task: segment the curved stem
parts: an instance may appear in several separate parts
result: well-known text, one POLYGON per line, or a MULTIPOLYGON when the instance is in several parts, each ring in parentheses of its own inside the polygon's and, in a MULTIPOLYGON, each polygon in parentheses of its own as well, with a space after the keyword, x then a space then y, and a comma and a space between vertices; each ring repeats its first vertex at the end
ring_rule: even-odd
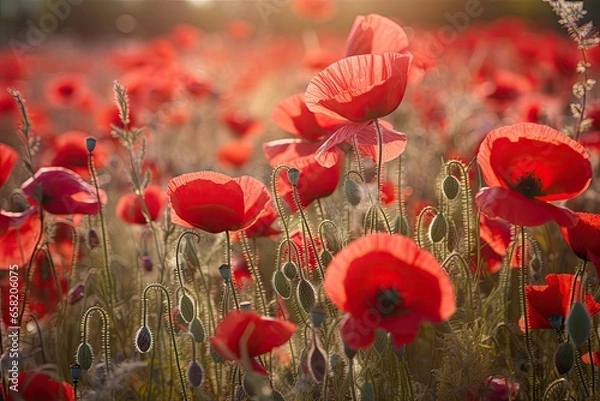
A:
POLYGON ((377 203, 380 204, 381 202, 381 189, 383 181, 382 173, 383 161, 383 134, 382 134, 378 119, 374 119, 377 135, 378 156, 377 165, 377 175, 376 173, 377 179, 377 203))
MULTIPOLYGON (((231 244, 229 231, 225 231, 226 241, 226 262, 229 267, 232 268, 231 263, 231 244)), ((234 283, 233 282, 233 272, 232 270, 230 279, 228 280, 230 285, 234 302, 236 309, 239 309, 239 303, 234 283)))
POLYGON ((179 352, 177 345, 171 311, 172 309, 172 301, 169 292, 166 287, 161 284, 156 283, 150 284, 143 290, 142 305, 142 318, 143 322, 147 323, 146 310, 146 303, 148 299, 148 292, 152 289, 159 289, 165 297, 167 301, 168 318, 169 326, 169 331, 172 343, 175 359, 177 371, 180 380, 182 395, 183 393, 184 400, 188 401, 187 390, 181 369, 179 352))

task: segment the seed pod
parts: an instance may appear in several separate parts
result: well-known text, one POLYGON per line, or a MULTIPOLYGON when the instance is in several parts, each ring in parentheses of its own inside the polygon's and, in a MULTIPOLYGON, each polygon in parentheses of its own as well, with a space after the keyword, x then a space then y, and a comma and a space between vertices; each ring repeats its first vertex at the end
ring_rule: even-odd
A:
POLYGON ((297 297, 301 307, 306 312, 309 314, 315 303, 315 291, 311 283, 305 279, 301 279, 298 284, 297 289, 297 297))
POLYGON ((444 195, 450 200, 452 200, 456 198, 459 192, 460 188, 460 183, 457 178, 451 175, 447 175, 444 179, 442 183, 442 187, 444 195))
POLYGON ((290 280, 294 279, 296 277, 298 268, 297 269, 297 265, 293 262, 290 261, 285 263, 282 270, 286 277, 290 280))
POLYGON ((187 377, 189 382, 191 386, 197 388, 201 386, 204 378, 204 370, 202 366, 195 359, 187 366, 187 377))
POLYGON ((280 270, 276 270, 274 274, 272 280, 272 285, 276 293, 280 296, 285 299, 289 299, 291 293, 291 289, 287 279, 284 274, 280 270))
POLYGON ((184 292, 179 301, 179 312, 182 318, 186 323, 190 323, 195 316, 195 304, 193 299, 189 295, 184 292))
POLYGON ((202 322, 198 317, 194 317, 191 321, 188 328, 189 331, 192 335, 197 343, 203 342, 205 339, 205 330, 202 322))
POLYGON ((224 281, 229 282, 229 281, 231 278, 231 269, 230 265, 226 264, 222 264, 218 269, 221 276, 224 281))
POLYGON ((299 185, 298 184, 300 176, 300 172, 298 169, 294 168, 291 168, 287 170, 288 179, 292 185, 293 186, 299 185))
POLYGON ((240 309, 240 310, 245 311, 250 311, 252 305, 250 301, 243 301, 239 303, 240 309))
POLYGON ((560 344, 554 356, 554 364, 558 374, 563 375, 567 374, 571 369, 573 365, 574 361, 574 353, 572 344, 568 341, 560 344))
POLYGON ((91 136, 87 136, 85 140, 86 148, 89 154, 90 153, 91 154, 95 149, 97 141, 95 137, 91 136))
POLYGON ((77 351, 77 355, 76 359, 78 364, 85 370, 89 370, 91 367, 94 359, 92 347, 86 342, 82 342, 79 346, 77 351))
POLYGON ((437 243, 443 240, 446 235, 448 231, 448 226, 447 221, 445 217, 442 213, 438 213, 434 218, 429 228, 429 236, 432 242, 437 243))
POLYGON ((150 330, 147 326, 144 325, 136 332, 134 344, 138 352, 145 353, 149 352, 152 347, 153 343, 153 336, 150 330))
POLYGON ((344 183, 344 194, 347 200, 350 205, 354 206, 358 205, 361 201, 362 196, 361 191, 359 184, 347 177, 344 183))

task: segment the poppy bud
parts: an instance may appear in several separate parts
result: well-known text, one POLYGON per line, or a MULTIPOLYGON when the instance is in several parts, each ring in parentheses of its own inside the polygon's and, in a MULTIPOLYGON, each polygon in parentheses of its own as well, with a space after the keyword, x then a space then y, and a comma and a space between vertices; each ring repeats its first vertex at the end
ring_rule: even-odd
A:
POLYGON ((321 348, 317 343, 317 341, 313 341, 310 348, 308 352, 308 363, 309 371, 313 379, 318 383, 320 383, 324 380, 327 373, 327 364, 324 352, 321 348))
POLYGON ((136 332, 134 344, 138 352, 143 353, 147 353, 152 348, 153 342, 153 336, 149 328, 144 325, 136 332))
POLYGON ((212 344, 209 344, 209 351, 210 355, 214 362, 219 363, 223 363, 224 361, 223 357, 222 357, 212 344))
POLYGON ((98 247, 100 243, 99 237, 97 233, 94 229, 90 229, 88 233, 88 245, 90 249, 94 249, 98 247))
POLYGON ((95 149, 97 141, 95 137, 91 136, 88 136, 85 140, 86 148, 89 154, 91 154, 95 149))
POLYGON ((321 252, 320 258, 322 263, 325 267, 332 261, 333 257, 332 253, 329 250, 325 249, 321 252))
POLYGON ((225 282, 229 282, 231 278, 231 269, 230 265, 226 264, 221 264, 223 265, 219 266, 219 272, 222 278, 225 282))
POLYGON ((405 216, 402 216, 402 219, 399 214, 394 221, 394 233, 405 235, 408 235, 408 222, 405 216))
POLYGON ((153 262, 151 258, 146 251, 145 253, 141 256, 140 261, 142 266, 147 272, 151 272, 153 268, 153 262))
POLYGON ((451 175, 447 175, 444 179, 442 183, 442 187, 444 195, 450 200, 455 199, 459 192, 460 188, 460 183, 457 178, 451 175))
POLYGON ((326 316, 325 310, 319 305, 315 305, 311 310, 310 315, 312 323, 315 328, 319 328, 322 324, 326 316))
POLYGON ((205 331, 204 326, 202 322, 198 317, 194 317, 194 319, 190 322, 189 327, 189 331, 192 335, 195 341, 199 343, 204 341, 205 339, 205 331))
POLYGON ((578 345, 586 341, 588 338, 592 327, 590 314, 584 305, 579 300, 573 304, 573 306, 567 318, 566 325, 568 333, 573 342, 578 345))
POLYGON ((189 382, 191 386, 197 388, 201 386, 204 378, 204 370, 200 364, 194 359, 187 367, 187 377, 189 382))
POLYGON ((368 381, 364 381, 362 385, 360 390, 361 396, 361 400, 366 401, 374 401, 376 400, 375 395, 375 391, 372 382, 367 380, 368 381))
POLYGON ((358 205, 361 201, 362 196, 361 195, 361 190, 359 185, 354 181, 347 177, 344 183, 344 194, 347 200, 350 205, 354 206, 358 205))
POLYGON ((573 365, 574 361, 573 345, 568 341, 559 345, 559 346, 554 356, 554 364, 557 371, 559 375, 564 375, 568 373, 571 369, 573 365))
POLYGON ((90 345, 85 342, 83 342, 79 345, 76 356, 77 362, 85 370, 89 370, 93 362, 93 351, 90 345))
POLYGON ((73 305, 74 304, 83 298, 85 293, 85 286, 83 282, 79 282, 68 291, 67 296, 67 301, 69 305, 73 305))
POLYGON ((284 299, 288 299, 291 295, 291 291, 290 286, 284 274, 280 270, 276 270, 274 274, 272 280, 272 285, 276 293, 284 299))
POLYGON ((444 215, 439 212, 434 218, 429 228, 429 236, 432 242, 437 243, 443 240, 446 235, 448 231, 448 226, 447 221, 444 215))
POLYGON ((315 303, 315 291, 311 283, 305 279, 301 279, 298 284, 297 289, 297 293, 296 295, 301 307, 305 312, 309 313, 313 307, 315 303))
POLYGON ((300 172, 298 169, 294 168, 291 168, 287 170, 288 179, 293 186, 297 186, 300 176, 300 172))
POLYGON ((195 307, 194 300, 188 295, 185 293, 180 297, 179 304, 179 312, 182 318, 186 323, 190 323, 195 316, 195 307))
POLYGON ((291 280, 295 278, 297 274, 297 267, 295 263, 290 261, 291 262, 286 262, 283 267, 283 272, 288 279, 291 280))

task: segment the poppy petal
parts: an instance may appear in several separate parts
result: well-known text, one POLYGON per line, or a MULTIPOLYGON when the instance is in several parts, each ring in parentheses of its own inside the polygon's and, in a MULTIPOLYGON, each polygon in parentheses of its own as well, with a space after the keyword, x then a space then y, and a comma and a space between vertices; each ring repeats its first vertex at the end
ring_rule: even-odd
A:
POLYGON ((13 169, 18 159, 18 154, 15 149, 7 145, 0 143, 0 187, 5 183, 13 169))
POLYGON ((539 226, 552 221, 556 222, 559 226, 570 227, 574 226, 577 221, 577 217, 575 213, 566 208, 550 204, 526 197, 518 192, 500 187, 487 187, 480 190, 475 199, 477 205, 480 211, 488 217, 493 219, 498 218, 502 219, 516 225, 530 227, 535 226, 539 226))
POLYGON ((388 52, 401 52, 407 49, 409 44, 408 38, 404 30, 396 23, 389 19, 377 14, 370 14, 365 16, 357 16, 354 22, 347 39, 345 51, 346 57, 354 55, 371 53, 376 54, 380 54, 388 52))
POLYGON ((342 338, 348 347, 354 350, 363 349, 369 347, 374 342, 375 336, 375 327, 370 327, 359 320, 353 318, 350 314, 346 314, 340 323, 340 330, 342 338))
POLYGON ((305 93, 305 98, 307 106, 312 112, 325 114, 333 118, 343 118, 357 122, 373 120, 389 114, 397 108, 402 100, 405 92, 408 78, 408 71, 413 55, 397 53, 385 53, 380 55, 369 54, 347 57, 329 66, 314 77, 310 82, 305 93))

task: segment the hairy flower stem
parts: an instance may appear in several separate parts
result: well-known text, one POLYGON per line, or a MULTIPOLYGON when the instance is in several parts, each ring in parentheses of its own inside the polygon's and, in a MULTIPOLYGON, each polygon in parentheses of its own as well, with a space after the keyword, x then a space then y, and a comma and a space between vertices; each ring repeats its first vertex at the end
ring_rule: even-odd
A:
MULTIPOLYGON (((43 238, 44 226, 44 214, 42 209, 40 207, 39 211, 40 227, 40 232, 38 236, 27 266, 32 266, 35 258, 40 249, 40 246, 43 238)), ((27 306, 27 301, 28 295, 30 288, 31 268, 28 268, 25 277, 25 288, 23 294, 23 298, 17 324, 20 326, 27 306)))
POLYGON ((107 232, 106 228, 100 195, 100 191, 97 176, 93 159, 93 152, 88 152, 88 167, 94 186, 96 192, 96 196, 99 208, 100 227, 103 245, 104 266, 108 288, 108 302, 107 309, 113 311, 114 304, 115 290, 109 261, 107 232))
POLYGON ((241 242, 244 253, 251 272, 254 278, 259 300, 260 300, 261 310, 261 315, 267 316, 267 305, 265 293, 265 288, 261 278, 259 269, 255 265, 253 254, 248 243, 248 240, 243 230, 240 233, 241 242))
MULTIPOLYGON (((231 268, 231 244, 229 231, 225 231, 226 241, 226 261, 227 265, 231 268)), ((239 303, 236 290, 233 281, 233 271, 229 280, 229 283, 234 301, 235 307, 237 309, 239 309, 239 303)))
POLYGON ((283 165, 279 165, 281 166, 276 167, 273 172, 271 178, 271 191, 273 195, 278 212, 280 218, 284 229, 286 239, 290 238, 289 231, 288 222, 285 216, 283 207, 282 202, 277 190, 276 180, 280 170, 287 167, 283 165))
POLYGON ((526 285, 527 283, 526 264, 525 262, 526 258, 525 245, 526 241, 525 236, 525 227, 520 227, 521 253, 520 284, 520 296, 524 322, 525 342, 529 365, 530 365, 530 372, 532 401, 537 399, 537 379, 534 355, 533 356, 532 344, 529 331, 529 323, 527 307, 526 285))
POLYGON ((96 305, 89 308, 85 311, 82 317, 82 321, 81 325, 82 331, 82 342, 88 343, 88 339, 89 319, 90 315, 95 312, 99 314, 101 319, 102 325, 101 333, 102 343, 105 361, 106 371, 106 376, 110 376, 110 349, 109 336, 108 332, 110 327, 109 324, 109 318, 108 314, 105 309, 101 307, 96 305))
POLYGON ((377 175, 376 173, 377 181, 377 203, 380 204, 381 200, 381 189, 383 181, 382 173, 383 161, 383 134, 382 134, 378 119, 375 119, 374 121, 377 133, 377 143, 378 149, 377 158, 378 156, 377 165, 377 175))
POLYGON ((175 360, 175 366, 180 380, 181 390, 184 400, 188 401, 188 398, 186 386, 180 364, 180 359, 174 328, 171 311, 172 309, 172 301, 169 292, 166 287, 158 283, 150 284, 143 290, 142 305, 142 321, 145 326, 147 323, 147 308, 148 294, 151 289, 159 289, 166 299, 167 303, 169 330, 169 335, 171 339, 175 360))

